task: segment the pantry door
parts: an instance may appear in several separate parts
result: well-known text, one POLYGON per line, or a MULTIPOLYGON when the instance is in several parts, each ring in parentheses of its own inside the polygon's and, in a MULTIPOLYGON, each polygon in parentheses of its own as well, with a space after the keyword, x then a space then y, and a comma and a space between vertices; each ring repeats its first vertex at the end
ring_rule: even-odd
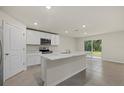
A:
POLYGON ((9 24, 8 23, 4 23, 4 80, 5 80, 20 72, 24 69, 24 59, 23 61, 24 56, 22 55, 24 55, 25 45, 25 31, 24 33, 23 29, 17 27, 9 24))

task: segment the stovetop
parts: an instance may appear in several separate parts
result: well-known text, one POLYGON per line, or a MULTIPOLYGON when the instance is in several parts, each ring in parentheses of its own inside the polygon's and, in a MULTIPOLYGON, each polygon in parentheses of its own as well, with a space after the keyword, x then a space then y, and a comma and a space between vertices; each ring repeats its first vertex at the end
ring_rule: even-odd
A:
POLYGON ((51 51, 45 51, 43 52, 42 50, 42 54, 49 54, 54 52, 51 51))

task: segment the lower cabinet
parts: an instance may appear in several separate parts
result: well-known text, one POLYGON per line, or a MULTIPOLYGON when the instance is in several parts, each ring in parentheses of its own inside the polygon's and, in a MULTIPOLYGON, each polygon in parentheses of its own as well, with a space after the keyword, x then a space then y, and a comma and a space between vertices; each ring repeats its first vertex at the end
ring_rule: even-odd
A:
POLYGON ((41 64, 41 61, 40 63, 41 59, 41 56, 39 55, 27 54, 27 66, 31 66, 41 64))

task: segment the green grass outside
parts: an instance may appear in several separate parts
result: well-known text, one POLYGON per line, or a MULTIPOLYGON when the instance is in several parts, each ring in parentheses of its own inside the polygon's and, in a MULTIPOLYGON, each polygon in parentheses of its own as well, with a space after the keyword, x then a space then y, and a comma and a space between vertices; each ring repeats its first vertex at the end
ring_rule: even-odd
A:
POLYGON ((102 53, 98 51, 93 51, 95 52, 91 52, 90 55, 98 57, 101 57, 102 53))
POLYGON ((92 55, 97 57, 101 57, 101 52, 97 51, 93 51, 95 52, 92 52, 92 55))

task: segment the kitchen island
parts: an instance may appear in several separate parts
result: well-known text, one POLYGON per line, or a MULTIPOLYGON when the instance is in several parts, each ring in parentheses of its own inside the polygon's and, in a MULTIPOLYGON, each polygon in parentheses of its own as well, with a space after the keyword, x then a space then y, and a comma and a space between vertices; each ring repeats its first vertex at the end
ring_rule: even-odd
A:
POLYGON ((43 85, 49 86, 54 85, 56 85, 67 79, 80 72, 86 69, 85 53, 81 52, 72 52, 68 54, 64 53, 59 53, 43 54, 41 55, 42 59, 41 57, 41 78, 43 82, 43 85))

